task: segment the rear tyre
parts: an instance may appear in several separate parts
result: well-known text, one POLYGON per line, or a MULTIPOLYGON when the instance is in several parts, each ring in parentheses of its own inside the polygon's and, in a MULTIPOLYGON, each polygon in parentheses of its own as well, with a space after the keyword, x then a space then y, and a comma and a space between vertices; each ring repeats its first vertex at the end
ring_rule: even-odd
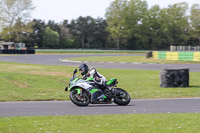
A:
POLYGON ((120 88, 114 88, 117 89, 117 93, 118 92, 115 97, 114 100, 115 103, 121 106, 124 106, 129 104, 131 100, 131 98, 129 94, 127 94, 129 93, 124 90, 120 88))
POLYGON ((88 106, 89 102, 89 97, 87 91, 83 89, 82 91, 82 95, 78 94, 78 91, 75 89, 71 91, 70 94, 70 99, 75 105, 80 106, 88 106))

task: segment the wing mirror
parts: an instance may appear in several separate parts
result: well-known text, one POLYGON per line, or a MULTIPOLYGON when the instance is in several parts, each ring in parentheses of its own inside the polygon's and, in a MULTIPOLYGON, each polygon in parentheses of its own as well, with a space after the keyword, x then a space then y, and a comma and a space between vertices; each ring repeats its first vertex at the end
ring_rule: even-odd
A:
POLYGON ((77 69, 75 69, 73 75, 77 73, 77 69))
POLYGON ((73 78, 74 80, 74 76, 77 72, 77 69, 75 69, 73 73, 73 78))

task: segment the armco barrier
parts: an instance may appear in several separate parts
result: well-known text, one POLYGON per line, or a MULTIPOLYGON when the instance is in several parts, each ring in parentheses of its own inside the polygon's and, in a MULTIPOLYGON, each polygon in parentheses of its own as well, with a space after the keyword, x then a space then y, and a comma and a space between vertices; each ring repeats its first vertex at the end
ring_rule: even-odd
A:
POLYGON ((9 50, 0 50, 0 54, 35 54, 35 49, 19 50, 11 49, 7 49, 9 50))
POLYGON ((178 60, 179 54, 179 52, 166 52, 166 59, 169 60, 178 60))
POLYGON ((160 59, 158 57, 158 53, 160 52, 157 51, 153 51, 153 55, 152 53, 154 59, 160 59))
POLYGON ((193 61, 194 53, 195 52, 179 52, 179 60, 184 60, 193 61))
POLYGON ((154 59, 159 59, 174 60, 193 61, 200 61, 200 52, 171 52, 157 51, 153 51, 153 55, 152 53, 154 59))
POLYGON ((200 52, 194 52, 193 62, 194 61, 200 61, 200 52))
POLYGON ((166 59, 166 52, 158 52, 158 59, 166 59))

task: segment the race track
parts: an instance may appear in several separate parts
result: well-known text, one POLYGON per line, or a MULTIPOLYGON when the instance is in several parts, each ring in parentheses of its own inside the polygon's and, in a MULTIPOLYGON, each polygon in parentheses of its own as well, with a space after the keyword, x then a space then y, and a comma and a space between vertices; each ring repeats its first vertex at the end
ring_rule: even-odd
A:
POLYGON ((28 102, 0 102, 0 117, 22 116, 35 116, 42 115, 40 116, 61 115, 90 115, 111 114, 134 114, 155 113, 200 113, 200 98, 190 98, 188 99, 150 99, 132 100, 130 104, 127 106, 119 106, 113 103, 114 104, 99 105, 101 104, 91 104, 87 107, 79 107, 68 101, 40 101, 32 102, 34 101, 28 102))
MULTIPOLYGON (((51 54, 53 55, 27 55, 7 56, 0 56, 0 62, 11 62, 22 63, 33 64, 52 65, 71 66, 77 66, 77 67, 82 63, 80 62, 65 62, 58 60, 61 59, 66 58, 81 57, 100 56, 141 56, 141 54, 76 54, 65 54, 55 55, 51 54)), ((163 68, 189 68, 191 72, 200 72, 200 64, 163 64, 139 63, 102 63, 88 62, 87 64, 96 68, 103 68, 122 69, 127 69, 146 70, 160 70, 163 68)))

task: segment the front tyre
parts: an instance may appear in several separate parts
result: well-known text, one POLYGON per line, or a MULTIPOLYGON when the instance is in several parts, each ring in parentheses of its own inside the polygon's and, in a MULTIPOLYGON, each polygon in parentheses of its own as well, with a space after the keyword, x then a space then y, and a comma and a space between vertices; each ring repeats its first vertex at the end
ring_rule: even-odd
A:
POLYGON ((71 91, 70 94, 70 99, 75 105, 80 106, 88 106, 89 102, 89 97, 87 91, 83 89, 80 95, 78 92, 80 92, 76 89, 75 89, 71 91))
POLYGON ((124 106, 129 104, 131 99, 130 95, 128 94, 129 93, 124 90, 120 88, 114 88, 118 91, 117 92, 115 95, 114 102, 119 105, 124 106))

